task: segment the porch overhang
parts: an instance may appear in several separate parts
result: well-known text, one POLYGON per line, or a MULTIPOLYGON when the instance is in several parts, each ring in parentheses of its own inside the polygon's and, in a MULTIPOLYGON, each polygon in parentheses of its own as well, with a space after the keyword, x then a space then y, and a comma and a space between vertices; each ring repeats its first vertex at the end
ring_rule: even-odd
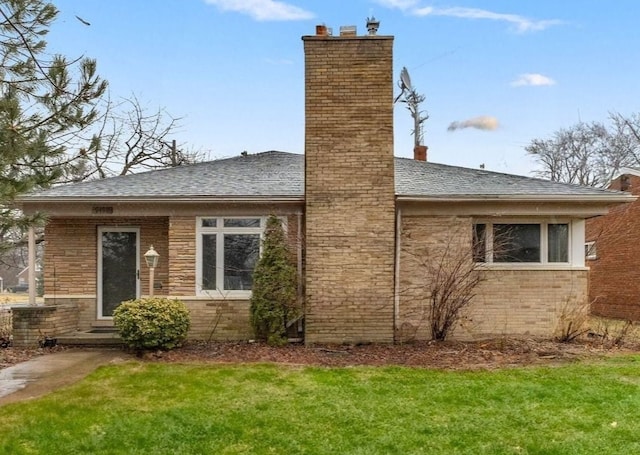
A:
POLYGON ((227 197, 164 197, 148 198, 126 197, 94 197, 90 198, 74 197, 41 198, 35 197, 21 199, 17 206, 27 214, 44 213, 53 217, 76 216, 94 217, 99 216, 161 216, 185 214, 201 214, 213 210, 224 212, 241 212, 245 214, 259 213, 264 214, 265 210, 276 213, 296 211, 302 208, 304 201, 304 197, 294 196, 286 196, 264 197, 259 196, 227 197))

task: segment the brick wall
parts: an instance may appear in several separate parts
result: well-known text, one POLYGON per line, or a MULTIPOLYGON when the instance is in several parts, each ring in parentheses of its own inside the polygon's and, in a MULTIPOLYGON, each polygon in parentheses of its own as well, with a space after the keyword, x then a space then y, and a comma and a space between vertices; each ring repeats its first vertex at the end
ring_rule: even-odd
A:
POLYGON ((250 304, 248 300, 187 300, 185 302, 189 310, 191 318, 191 326, 188 338, 209 341, 246 340, 254 338, 253 330, 250 324, 249 308, 250 304))
MULTIPOLYGON (((140 227, 140 246, 142 255, 152 243, 161 256, 159 264, 155 271, 156 281, 167 282, 168 267, 166 258, 168 254, 166 236, 168 220, 162 217, 151 218, 85 218, 50 219, 45 228, 46 246, 44 256, 44 293, 52 297, 56 294, 96 294, 97 284, 98 226, 113 227, 140 227)), ((141 263, 141 282, 148 282, 148 268, 141 263)))
POLYGON ((196 218, 192 216, 190 217, 172 217, 169 222, 168 241, 169 249, 168 253, 169 273, 169 279, 168 294, 176 296, 183 295, 195 295, 196 277, 196 218))
MULTIPOLYGON (((587 220, 585 240, 596 241, 597 259, 586 261, 590 268, 589 295, 592 313, 600 316, 640 321, 640 231, 637 224, 640 219, 640 200, 611 208, 609 214, 587 220)), ((610 185, 610 189, 630 191, 633 195, 640 195, 640 177, 628 174, 617 179, 610 185)))
MULTIPOLYGON (((46 243, 44 257, 44 279, 45 303, 53 305, 71 303, 77 306, 79 315, 79 330, 89 330, 97 321, 97 270, 98 226, 113 227, 140 227, 140 252, 141 256, 152 243, 160 255, 160 260, 155 272, 155 281, 164 288, 156 291, 156 295, 166 294, 165 288, 168 281, 168 246, 166 233, 168 224, 167 217, 150 217, 148 218, 87 218, 51 219, 45 227, 46 243)), ((148 294, 149 271, 141 257, 140 272, 141 293, 148 294)))
MULTIPOLYGON (((560 315, 581 310, 587 301, 587 270, 548 270, 529 267, 509 270, 489 269, 482 272, 482 280, 475 290, 475 296, 459 324, 454 328, 453 339, 472 339, 502 336, 528 336, 551 337, 557 333, 560 315)), ((472 219, 468 217, 447 217, 414 216, 402 218, 400 281, 400 298, 397 340, 418 339, 429 339, 429 293, 424 289, 432 274, 424 263, 425 259, 432 265, 446 257, 452 263, 465 252, 469 253, 471 244, 472 219)))
MULTIPOLYGON (((74 307, 75 314, 70 320, 69 331, 79 330, 84 331, 98 325, 109 325, 112 321, 98 321, 96 296, 97 284, 97 234, 99 226, 131 226, 140 228, 140 242, 141 256, 152 243, 161 256, 155 274, 156 289, 155 295, 181 298, 187 305, 191 313, 192 327, 189 336, 196 339, 229 340, 248 339, 253 337, 249 321, 249 300, 195 298, 196 255, 196 216, 166 218, 162 217, 119 219, 51 219, 46 229, 47 241, 45 256, 45 289, 47 307, 74 307)), ((291 214, 287 221, 289 246, 296 261, 298 236, 297 216, 291 214)), ((141 291, 144 296, 148 293, 149 271, 141 257, 140 277, 141 291)), ((57 323, 56 328, 63 328, 62 323, 57 323)))
POLYGON ((72 304, 61 304, 54 306, 34 306, 18 307, 12 308, 13 332, 13 344, 17 347, 34 347, 38 346, 38 342, 42 340, 46 337, 54 338, 59 335, 77 330, 78 326, 78 314, 77 307, 72 304))
POLYGON ((307 343, 322 342, 393 342, 394 234, 395 207, 394 203, 392 37, 303 37, 305 50, 306 92, 305 112, 306 244, 306 338, 307 343))

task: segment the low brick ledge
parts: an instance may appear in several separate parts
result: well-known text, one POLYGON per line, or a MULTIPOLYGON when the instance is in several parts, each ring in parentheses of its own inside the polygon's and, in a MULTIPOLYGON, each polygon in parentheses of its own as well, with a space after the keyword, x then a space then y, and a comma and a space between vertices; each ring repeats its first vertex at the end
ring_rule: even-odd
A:
POLYGON ((41 304, 29 305, 11 305, 13 333, 13 346, 20 347, 38 346, 40 342, 47 338, 53 338, 62 333, 68 332, 77 328, 77 306, 73 304, 51 305, 41 304))

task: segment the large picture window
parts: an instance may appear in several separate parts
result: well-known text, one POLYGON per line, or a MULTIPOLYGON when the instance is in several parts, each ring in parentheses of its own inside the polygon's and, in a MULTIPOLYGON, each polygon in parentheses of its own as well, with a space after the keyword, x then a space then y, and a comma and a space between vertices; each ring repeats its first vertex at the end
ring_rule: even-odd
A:
POLYGON ((213 291, 228 292, 251 291, 253 282, 253 272, 259 258, 261 239, 264 223, 264 217, 203 217, 198 219, 198 268, 197 272, 198 288, 200 292, 209 292, 213 291))
POLYGON ((569 263, 569 223, 475 223, 473 230, 473 254, 475 262, 500 263, 569 263))

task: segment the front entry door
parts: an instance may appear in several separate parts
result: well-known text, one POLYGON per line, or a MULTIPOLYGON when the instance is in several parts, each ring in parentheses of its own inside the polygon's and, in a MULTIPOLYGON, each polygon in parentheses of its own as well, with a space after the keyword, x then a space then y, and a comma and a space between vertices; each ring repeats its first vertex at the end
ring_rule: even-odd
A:
POLYGON ((98 319, 112 319, 114 309, 123 301, 139 297, 139 228, 101 227, 98 233, 98 319))

